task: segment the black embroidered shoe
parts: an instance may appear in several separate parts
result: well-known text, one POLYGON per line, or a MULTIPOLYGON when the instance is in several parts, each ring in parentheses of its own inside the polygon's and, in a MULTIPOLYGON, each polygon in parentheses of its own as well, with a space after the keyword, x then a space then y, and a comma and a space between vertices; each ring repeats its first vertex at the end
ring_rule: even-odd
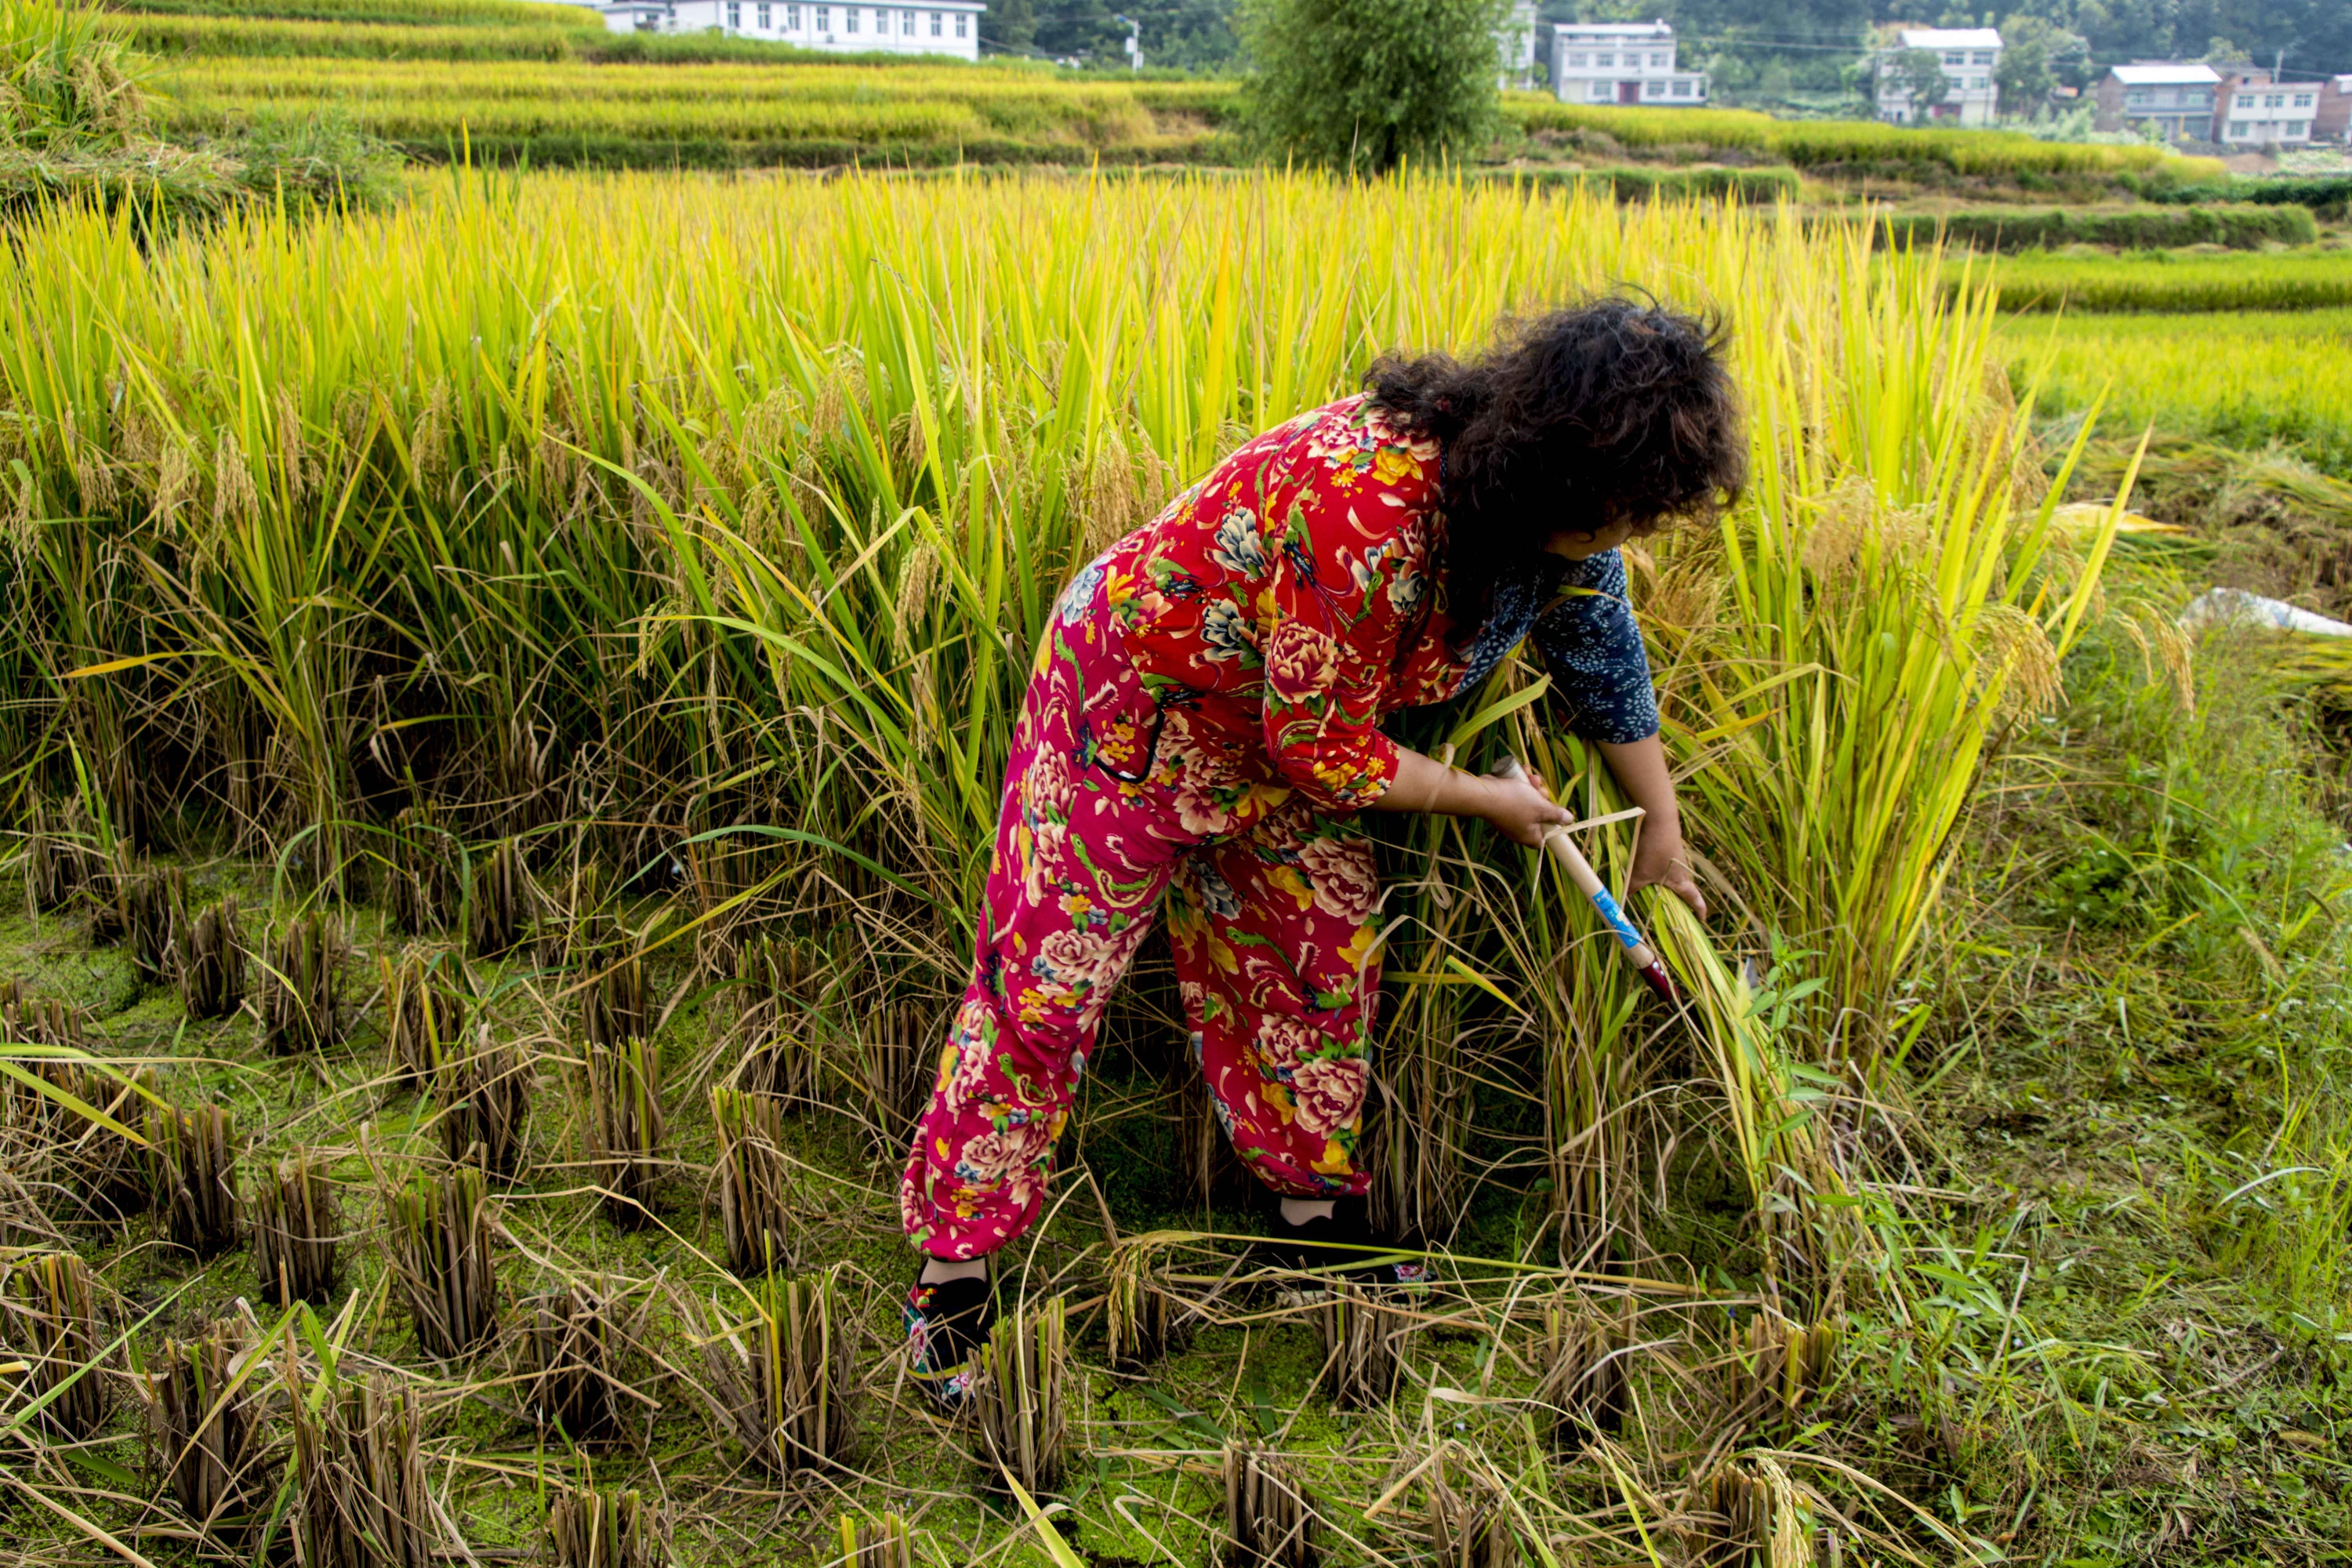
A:
POLYGON ((978 1349, 986 1339, 993 1319, 993 1294, 990 1280, 984 1274, 927 1283, 918 1275, 903 1310, 911 1372, 940 1405, 950 1409, 959 1407, 970 1393, 978 1349))

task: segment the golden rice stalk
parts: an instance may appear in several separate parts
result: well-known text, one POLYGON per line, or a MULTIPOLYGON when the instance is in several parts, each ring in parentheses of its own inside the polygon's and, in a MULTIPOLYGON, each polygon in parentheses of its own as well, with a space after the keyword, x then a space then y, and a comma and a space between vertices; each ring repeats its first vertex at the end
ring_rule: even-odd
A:
POLYGON ((257 994, 265 1044, 277 1055, 294 1055, 325 1050, 341 1040, 341 1021, 337 1000, 349 950, 340 923, 324 913, 314 912, 290 921, 271 945, 269 960, 262 965, 257 994))
POLYGON ((398 1287, 411 1312, 421 1349, 436 1361, 454 1361, 479 1346, 495 1330, 497 1294, 486 1178, 479 1168, 462 1164, 439 1173, 415 1173, 403 1191, 388 1195, 389 1258, 398 1287))
POLYGON ((1811 1568, 1814 1563, 1812 1514, 1787 1475, 1772 1461, 1760 1458, 1748 1463, 1726 1458, 1693 1481, 1684 1500, 1677 1531, 1689 1562, 1703 1568, 1811 1568))
POLYGON ((1069 1373, 1066 1298, 1057 1295, 998 1319, 976 1359, 970 1397, 985 1448, 993 1465, 1034 1494, 1058 1486, 1067 1465, 1068 1438, 1066 1395, 1069 1373))
POLYGON ((260 1524, 270 1490, 266 1477, 268 1437, 260 1394, 249 1376, 251 1346, 241 1321, 226 1318, 186 1342, 166 1341, 152 1386, 152 1461, 163 1485, 207 1543, 221 1551, 237 1552, 260 1524))
POLYGON ((470 952, 478 959, 494 961, 506 957, 520 944, 536 912, 536 893, 515 841, 502 840, 476 866, 467 904, 470 952))
POLYGON ((176 972, 181 1000, 189 1016, 206 1019, 231 1016, 244 1003, 246 989, 246 958, 236 899, 232 894, 198 910, 187 927, 187 939, 181 947, 176 972))
POLYGON ((625 1302, 577 1283, 524 1301, 520 1335, 525 1400, 536 1424, 572 1443, 595 1444, 612 1441, 620 1432, 622 1363, 634 1326, 623 1320, 625 1302))
POLYGON ((90 1269, 80 1257, 68 1253, 38 1254, 11 1269, 13 1289, 6 1303, 13 1324, 7 1342, 24 1348, 30 1391, 35 1397, 49 1396, 39 1415, 44 1425, 66 1442, 79 1442, 95 1436, 105 1423, 110 1405, 110 1388, 102 1358, 109 1339, 90 1269))
POLYGON ((793 1239, 797 1228, 793 1205, 794 1184, 783 1149, 782 1103, 772 1097, 721 1088, 711 1090, 710 1102, 718 1135, 721 1217, 730 1269, 741 1279, 758 1279, 790 1268, 794 1255, 793 1239))
POLYGON ((386 1011, 385 1031, 391 1070, 406 1085, 419 1089, 430 1084, 455 1051, 461 1049, 467 1018, 466 994, 470 990, 459 955, 453 952, 434 953, 413 948, 397 964, 380 959, 386 1011))
POLYGON ((886 1513, 876 1522, 844 1514, 840 1520, 841 1568, 914 1568, 915 1557, 911 1532, 904 1518, 895 1513, 886 1513))
POLYGON ((450 929, 461 907, 463 892, 451 859, 454 839, 428 805, 401 809, 391 824, 392 843, 383 900, 388 927, 396 933, 423 937, 450 929))
POLYGON ((1146 1239, 1128 1238, 1114 1245, 1109 1260, 1107 1307, 1108 1347, 1112 1366, 1124 1373, 1138 1373, 1179 1348, 1180 1322, 1175 1299, 1155 1278, 1156 1247, 1146 1239))
MULTIPOLYGON (((441 1560, 441 1540, 422 1454, 422 1425, 415 1386, 376 1371, 362 1381, 336 1382, 313 1413, 305 1396, 289 1401, 295 1476, 294 1553, 299 1568, 428 1568, 441 1560)), ((300 1380, 289 1365, 286 1382, 290 1389, 300 1389, 300 1380)))
POLYGON ((332 1299, 339 1282, 340 1213, 321 1157, 310 1148, 298 1148, 261 1183, 253 1205, 253 1235, 260 1296, 266 1304, 286 1307, 298 1300, 323 1306, 332 1299))
POLYGON ((444 1057, 431 1082, 439 1114, 436 1121, 450 1161, 474 1163, 489 1174, 509 1178, 516 1173, 522 1148, 524 1127, 530 1109, 532 1075, 527 1055, 512 1043, 495 1040, 488 1024, 478 1026, 471 1051, 444 1057))
POLYGON ((1563 1292, 1546 1302, 1544 1333, 1538 1348, 1539 1382, 1536 1398, 1549 1422, 1554 1446, 1566 1454, 1579 1452, 1592 1435, 1613 1435, 1621 1429, 1627 1405, 1629 1347, 1633 1342, 1633 1301, 1626 1297, 1592 1313, 1563 1292))
POLYGON ((1316 1539, 1317 1516, 1311 1500, 1289 1461, 1255 1446, 1228 1443, 1223 1453, 1226 1523, 1223 1561, 1227 1568, 1319 1568, 1320 1550, 1316 1539))
POLYGON ((667 1519, 659 1500, 635 1489, 590 1488, 559 1491, 549 1503, 547 1552, 554 1568, 665 1568, 669 1560, 667 1519))
POLYGON ((1432 1466, 1427 1477, 1427 1530, 1432 1559, 1437 1568, 1519 1568, 1524 1557, 1500 1484, 1485 1468, 1473 1465, 1459 1478, 1449 1476, 1447 1464, 1442 1458, 1432 1466))
POLYGON ((1370 1409, 1384 1405, 1393 1392, 1402 1373, 1404 1352, 1414 1330, 1411 1315, 1388 1304, 1382 1289, 1340 1279, 1310 1308, 1324 1352, 1324 1385, 1336 1407, 1370 1409))
POLYGON ((583 1079, 583 1160, 604 1188, 604 1206, 616 1224, 631 1228, 650 1221, 647 1199, 660 1170, 664 1121, 660 1086, 660 1053, 655 1043, 630 1037, 612 1045, 591 1040, 585 1047, 583 1079))
POLYGON ((126 941, 136 973, 145 984, 159 984, 173 979, 187 925, 184 872, 177 867, 150 868, 143 866, 121 886, 121 899, 126 941))
POLYGON ((173 1242, 199 1258, 209 1258, 234 1247, 238 1237, 239 1205, 236 1174, 238 1152, 232 1111, 218 1104, 204 1104, 185 1109, 159 1109, 150 1114, 147 1131, 155 1157, 154 1172, 173 1242))

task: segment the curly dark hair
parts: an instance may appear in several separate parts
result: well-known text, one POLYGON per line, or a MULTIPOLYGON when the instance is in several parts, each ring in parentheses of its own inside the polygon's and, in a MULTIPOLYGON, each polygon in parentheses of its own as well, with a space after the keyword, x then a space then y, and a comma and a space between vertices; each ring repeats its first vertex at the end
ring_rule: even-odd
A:
POLYGON ((1675 519, 1708 516, 1737 500, 1746 479, 1746 447, 1738 399, 1723 360, 1728 334, 1719 318, 1684 315, 1650 302, 1612 297, 1514 323, 1497 346, 1466 364, 1442 354, 1382 358, 1366 376, 1371 402, 1399 422, 1441 444, 1445 598, 1457 647, 1474 636, 1486 617, 1498 577, 1535 561, 1551 535, 1628 522, 1635 535, 1651 533, 1675 519))

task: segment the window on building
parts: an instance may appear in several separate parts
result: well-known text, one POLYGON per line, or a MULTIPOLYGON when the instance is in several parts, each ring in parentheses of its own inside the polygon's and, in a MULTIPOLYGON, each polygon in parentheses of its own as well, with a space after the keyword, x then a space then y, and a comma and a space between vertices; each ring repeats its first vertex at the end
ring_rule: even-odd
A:
POLYGON ((1968 63, 1965 52, 1948 52, 1942 56, 1941 64, 1948 66, 1962 66, 1968 63))
POLYGON ((1580 68, 1589 66, 1590 55, 1581 51, 1569 54, 1568 62, 1570 68, 1580 68))
POLYGON ((786 30, 797 32, 801 26, 801 6, 796 4, 789 4, 784 6, 784 23, 786 30))
POLYGON ((2313 95, 2305 93, 2294 95, 2293 107, 2299 109, 2310 108, 2313 104, 2313 95))
POLYGON ((1591 96, 1594 100, 1606 102, 1613 100, 1614 92, 1612 84, 1607 81, 1593 81, 1591 85, 1591 96))
POLYGON ((2273 109, 2284 107, 2285 103, 2285 95, 2273 93, 2266 96, 2263 107, 2273 109))
POLYGON ((772 31, 772 8, 770 4, 761 3, 755 8, 756 26, 761 31, 772 31))
POLYGON ((1994 62, 1994 57, 1991 51, 1978 51, 1974 55, 1972 63, 1981 66, 1991 66, 1994 62))
POLYGON ((917 14, 911 10, 905 10, 900 13, 901 20, 900 32, 903 37, 913 37, 916 32, 917 14))
POLYGON ((1593 56, 1593 63, 1596 68, 1613 68, 1615 58, 1613 53, 1598 53, 1593 56))
POLYGON ((2150 94, 2144 90, 2136 90, 2126 92, 2126 105, 2132 107, 2139 107, 2147 105, 2150 100, 2150 94))
POLYGON ((2243 139, 2249 135, 2249 122, 2242 121, 2234 121, 2230 122, 2228 135, 2234 139, 2243 139))
POLYGON ((942 13, 935 11, 929 14, 929 32, 932 37, 940 37, 942 32, 942 13))
POLYGON ((1666 68, 1669 63, 1669 56, 1664 53, 1653 53, 1650 57, 1650 63, 1653 68, 1662 69, 1666 68))
POLYGON ((845 31, 851 33, 861 32, 862 23, 859 6, 845 6, 845 31))
POLYGON ((2287 123, 2285 130, 2285 140, 2298 140, 2307 138, 2309 132, 2309 123, 2305 121, 2287 123))
POLYGON ((728 0, 725 9, 725 25, 729 30, 740 30, 741 26, 741 6, 739 0, 728 0))
POLYGON ((954 37, 960 39, 966 37, 969 19, 967 14, 960 12, 955 15, 954 28, 954 37))
POLYGON ((816 32, 829 35, 832 29, 831 14, 831 6, 820 5, 814 7, 814 27, 816 32))

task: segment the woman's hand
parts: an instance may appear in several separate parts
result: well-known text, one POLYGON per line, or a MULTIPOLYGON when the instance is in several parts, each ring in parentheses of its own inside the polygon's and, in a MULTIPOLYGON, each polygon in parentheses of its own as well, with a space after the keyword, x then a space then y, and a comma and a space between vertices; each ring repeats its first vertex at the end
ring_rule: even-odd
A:
POLYGON ((1677 825, 1671 825, 1663 832, 1655 830, 1651 820, 1644 820, 1629 881, 1629 891, 1653 885, 1663 887, 1681 899, 1703 921, 1708 912, 1707 903, 1696 880, 1689 857, 1677 825))
POLYGON ((1677 799, 1661 742, 1655 734, 1640 741, 1621 744, 1601 742, 1599 747, 1625 795, 1644 811, 1628 890, 1652 885, 1662 886, 1677 896, 1704 920, 1708 907, 1694 876, 1692 860, 1681 833, 1677 799))
POLYGON ((1483 797, 1475 814, 1513 842, 1529 847, 1540 847, 1546 827, 1572 822, 1571 814, 1550 799, 1539 776, 1523 769, 1507 776, 1484 775, 1476 779, 1483 797))

